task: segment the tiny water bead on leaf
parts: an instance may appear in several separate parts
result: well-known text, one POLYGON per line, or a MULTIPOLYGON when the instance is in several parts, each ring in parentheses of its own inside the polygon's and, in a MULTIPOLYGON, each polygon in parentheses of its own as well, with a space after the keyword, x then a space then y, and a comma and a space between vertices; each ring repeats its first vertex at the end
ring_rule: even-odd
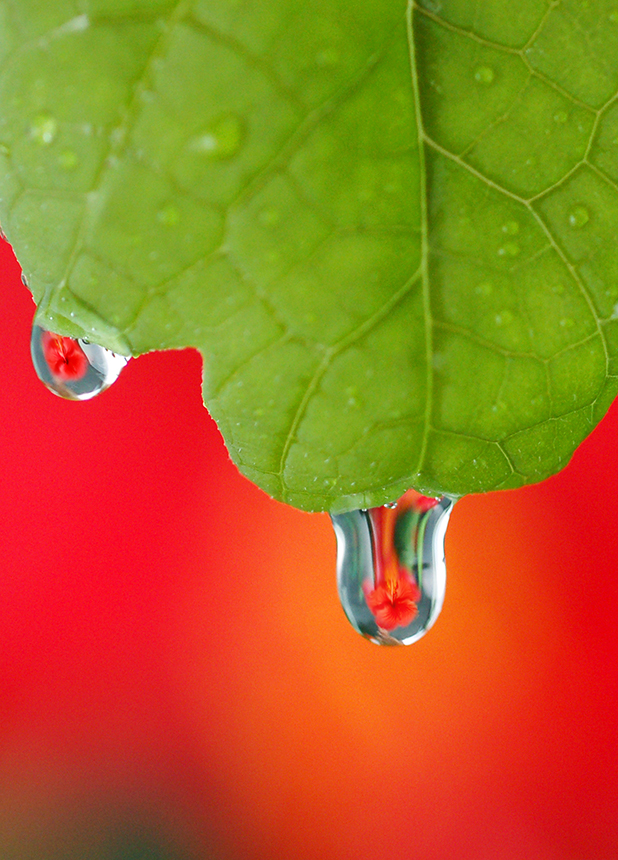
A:
POLYGON ((569 215, 569 223, 571 227, 578 228, 584 227, 590 221, 590 212, 583 206, 577 206, 569 215))
POLYGON ((48 331, 37 325, 33 325, 31 341, 31 352, 33 364, 37 375, 47 388, 55 394, 66 399, 75 400, 89 400, 113 384, 128 361, 127 357, 116 354, 98 345, 91 343, 84 339, 76 339, 64 336, 48 331))
POLYGON ((475 71, 474 76, 475 81, 482 84, 489 84, 493 83, 495 75, 494 70, 487 66, 478 67, 475 71))
POLYGON ((444 539, 453 501, 446 497, 439 499, 426 497, 410 489, 395 505, 331 515, 337 540, 337 574, 339 595, 344 610, 353 627, 366 638, 377 644, 392 645, 409 645, 421 638, 436 621, 443 604, 446 581, 446 569, 444 557, 444 539))

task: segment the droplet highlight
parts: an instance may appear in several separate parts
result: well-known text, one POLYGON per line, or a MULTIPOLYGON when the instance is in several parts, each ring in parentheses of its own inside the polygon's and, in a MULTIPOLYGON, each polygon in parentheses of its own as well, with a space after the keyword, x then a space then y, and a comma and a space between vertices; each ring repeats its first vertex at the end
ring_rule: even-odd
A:
POLYGON ((410 489, 395 505, 356 511, 331 516, 337 540, 337 575, 339 596, 345 613, 354 628, 367 639, 380 645, 409 645, 421 638, 435 622, 442 608, 446 584, 446 568, 444 556, 444 540, 448 521, 454 502, 447 497, 429 498, 410 489))
POLYGON ((129 359, 83 339, 77 339, 59 335, 34 324, 32 331, 31 344, 31 354, 34 368, 39 378, 48 389, 58 396, 71 400, 87 400, 97 395, 114 383, 129 359))

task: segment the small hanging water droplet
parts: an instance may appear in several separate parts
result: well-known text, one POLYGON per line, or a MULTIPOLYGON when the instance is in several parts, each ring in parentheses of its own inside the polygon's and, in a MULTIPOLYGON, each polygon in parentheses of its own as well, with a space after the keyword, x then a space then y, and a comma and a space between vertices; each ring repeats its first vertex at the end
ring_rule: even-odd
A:
POLYGON ((95 396, 110 386, 117 378, 128 361, 127 357, 116 354, 100 346, 83 339, 76 339, 59 335, 34 324, 31 339, 31 354, 34 367, 39 378, 49 390, 61 397, 73 400, 87 400, 95 396))
POLYGON ((332 520, 337 540, 337 572, 339 596, 345 613, 354 628, 373 643, 386 645, 411 644, 421 638, 436 621, 443 604, 446 581, 446 568, 444 558, 444 539, 448 521, 454 502, 446 496, 440 499, 428 498, 410 489, 393 508, 388 506, 333 515, 332 520))

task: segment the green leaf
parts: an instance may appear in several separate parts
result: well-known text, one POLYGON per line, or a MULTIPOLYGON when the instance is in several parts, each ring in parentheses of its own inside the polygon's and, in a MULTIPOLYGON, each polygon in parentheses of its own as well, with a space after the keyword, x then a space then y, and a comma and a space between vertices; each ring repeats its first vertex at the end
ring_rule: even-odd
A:
POLYGON ((385 503, 412 486, 426 493, 455 495, 537 482, 561 468, 602 416, 618 390, 618 6, 603 0, 482 0, 425 0, 413 9, 403 0, 268 0, 0 0, 0 219, 38 303, 37 322, 63 334, 87 337, 126 355, 195 345, 204 357, 204 398, 240 470, 273 496, 301 508, 342 510, 385 503))

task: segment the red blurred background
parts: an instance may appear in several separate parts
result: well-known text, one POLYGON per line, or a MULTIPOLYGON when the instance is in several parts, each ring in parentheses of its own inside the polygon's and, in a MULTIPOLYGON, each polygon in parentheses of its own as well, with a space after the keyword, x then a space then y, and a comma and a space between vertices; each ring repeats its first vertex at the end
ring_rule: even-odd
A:
POLYGON ((29 329, 34 307, 8 246, 0 243, 0 285, 3 356, 0 498, 0 855, 3 860, 94 858, 102 860, 270 860, 386 860, 391 857, 431 860, 614 860, 618 855, 618 596, 615 486, 618 478, 618 411, 615 407, 564 472, 541 485, 515 492, 463 498, 454 509, 446 542, 449 580, 443 616, 423 641, 406 649, 381 649, 360 638, 346 622, 336 596, 334 536, 327 516, 304 514, 270 500, 236 472, 200 399, 200 357, 192 351, 148 355, 130 363, 114 387, 91 403, 64 402, 47 392, 34 376, 29 357, 29 329))

